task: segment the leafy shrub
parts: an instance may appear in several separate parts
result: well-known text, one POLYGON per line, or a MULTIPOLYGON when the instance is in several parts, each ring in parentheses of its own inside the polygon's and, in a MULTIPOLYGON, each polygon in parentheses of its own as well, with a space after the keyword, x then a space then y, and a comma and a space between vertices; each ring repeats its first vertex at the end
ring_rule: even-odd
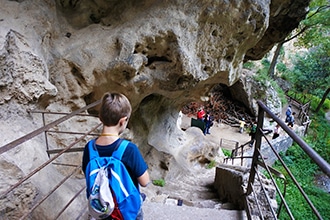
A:
POLYGON ((165 180, 163 179, 159 179, 157 180, 153 180, 152 183, 157 186, 161 186, 161 187, 165 186, 165 180))
MULTIPOLYGON (((289 148, 285 155, 281 154, 282 158, 301 186, 312 202, 319 211, 324 219, 329 219, 330 207, 324 204, 329 204, 330 200, 330 195, 326 192, 314 186, 314 176, 318 169, 317 165, 311 161, 311 160, 297 144, 296 144, 289 148), (323 202, 319 202, 321 197, 323 202)), ((274 167, 286 176, 287 182, 287 192, 285 198, 295 219, 317 219, 314 215, 311 209, 300 193, 298 188, 295 185, 292 179, 288 175, 285 169, 277 162, 274 167)), ((281 213, 279 219, 290 219, 284 209, 281 213)), ((280 187, 283 193, 283 181, 278 178, 277 183, 280 187)), ((279 197, 277 197, 278 203, 280 202, 279 197)))
POLYGON ((264 60, 263 58, 261 62, 262 64, 265 68, 266 69, 268 70, 270 66, 270 61, 268 59, 264 58, 264 60))
POLYGON ((281 73, 285 73, 287 70, 288 72, 288 70, 285 64, 280 62, 280 64, 279 62, 276 66, 277 71, 281 73))
MULTIPOLYGON (((317 97, 318 96, 311 95, 312 99, 311 97, 311 106, 313 110, 315 110, 319 104, 321 100, 321 98, 317 97)), ((330 100, 328 99, 326 99, 322 105, 322 109, 325 111, 330 109, 330 100)))
POLYGON ((243 68, 247 69, 251 69, 250 70, 254 68, 255 66, 256 65, 252 62, 250 61, 248 62, 247 62, 243 64, 243 68))
POLYGON ((222 149, 223 152, 226 157, 230 157, 231 155, 231 151, 227 149, 222 149))
POLYGON ((322 106, 323 109, 325 110, 329 110, 330 108, 330 100, 328 99, 326 99, 322 106))
POLYGON ((290 71, 286 71, 285 74, 288 80, 296 91, 303 92, 305 91, 321 98, 325 90, 328 88, 330 80, 329 70, 330 64, 329 49, 329 42, 328 40, 323 43, 317 47, 309 48, 309 50, 301 53, 297 53, 292 60, 293 65, 290 71))

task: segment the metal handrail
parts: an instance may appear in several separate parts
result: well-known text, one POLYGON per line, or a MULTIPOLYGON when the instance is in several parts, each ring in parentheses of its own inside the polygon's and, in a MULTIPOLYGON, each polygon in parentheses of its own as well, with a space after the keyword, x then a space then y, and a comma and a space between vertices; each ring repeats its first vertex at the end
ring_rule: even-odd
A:
POLYGON ((61 214, 65 211, 76 198, 86 189, 86 186, 83 186, 70 200, 62 209, 54 219, 58 219, 61 214))
POLYGON ((305 152, 320 168, 326 175, 330 177, 330 165, 315 151, 303 140, 291 129, 280 119, 273 113, 268 109, 266 105, 265 105, 260 101, 258 101, 258 105, 272 118, 276 121, 289 136, 302 148, 305 152))
MULTIPOLYGON (((279 124, 282 128, 305 152, 319 167, 325 174, 329 176, 330 170, 330 165, 307 144, 297 135, 293 131, 293 130, 286 126, 286 124, 274 114, 260 101, 258 101, 259 108, 258 115, 258 123, 256 137, 256 141, 253 153, 251 166, 249 179, 246 192, 246 196, 250 195, 251 193, 255 194, 253 184, 254 186, 255 177, 258 176, 258 166, 260 166, 266 170, 269 175, 272 182, 275 187, 278 194, 281 202, 277 211, 277 216, 275 219, 279 217, 283 204, 286 209, 287 213, 291 219, 295 219, 294 218, 285 200, 287 180, 285 179, 284 175, 275 170, 267 165, 266 166, 265 160, 261 152, 261 139, 264 138, 278 160, 282 165, 286 171, 313 212, 318 219, 322 219, 322 217, 318 211, 310 200, 289 169, 285 164, 283 160, 267 138, 263 131, 263 122, 264 114, 267 113, 269 117, 279 124), (284 190, 283 194, 282 194, 273 177, 272 178, 272 174, 280 178, 284 179, 284 190)), ((246 145, 250 142, 248 142, 233 150, 231 158, 230 159, 234 160, 235 159, 250 158, 243 155, 239 156, 234 152, 239 152, 239 148, 243 149, 244 145, 246 145)), ((247 205, 247 213, 251 213, 247 205)), ((256 201, 257 205, 260 211, 259 203, 256 201)), ((261 212, 259 217, 263 218, 261 212)), ((224 158, 227 162, 228 158, 224 158)), ((248 217, 252 217, 248 215, 248 217)))
MULTIPOLYGON (((44 132, 46 137, 46 143, 47 141, 47 133, 50 129, 67 120, 75 116, 87 116, 87 114, 80 114, 83 112, 100 104, 102 100, 99 100, 86 106, 71 113, 58 113, 60 115, 66 115, 48 124, 45 124, 44 113, 54 114, 58 114, 57 113, 41 112, 36 113, 42 113, 43 123, 44 121, 44 126, 13 141, 1 147, 0 148, 0 155, 10 150, 15 148, 29 140, 44 132)), ((39 172, 62 155, 67 152, 74 151, 78 149, 72 149, 72 147, 81 142, 89 135, 95 136, 95 131, 103 124, 99 123, 98 124, 85 133, 79 133, 80 137, 75 139, 71 144, 62 149, 56 150, 56 155, 45 162, 38 167, 33 170, 13 185, 9 186, 10 187, 0 194, 0 199, 4 199, 7 195, 15 189, 23 184, 27 180, 39 172)), ((70 178, 73 174, 77 172, 82 167, 76 167, 74 171, 57 184, 50 192, 42 198, 39 198, 38 201, 34 201, 34 205, 30 209, 28 212, 24 212, 20 219, 25 219, 53 193, 70 178)), ((62 213, 83 190, 84 189, 80 189, 76 194, 65 206, 59 214, 58 212, 57 219, 62 213)), ((74 133, 78 135, 78 132, 74 133)), ((70 164, 69 166, 75 166, 70 164)), ((58 164, 59 163, 53 163, 58 164)))
MULTIPOLYGON (((284 205, 291 219, 294 219, 292 214, 287 204, 285 199, 287 182, 285 176, 281 173, 266 165, 265 160, 262 156, 260 151, 258 149, 258 152, 262 161, 258 161, 258 165, 263 167, 267 172, 270 176, 270 178, 275 187, 278 194, 281 200, 280 208, 278 209, 278 213, 277 217, 279 217, 282 205, 284 205), (274 179, 271 174, 274 174, 285 181, 284 186, 284 191, 282 194, 274 179)), ((278 158, 280 158, 278 154, 278 158)))
MULTIPOLYGON (((261 189, 265 197, 269 208, 271 212, 271 213, 276 220, 277 216, 275 212, 271 206, 270 197, 269 199, 268 193, 267 193, 265 188, 263 184, 260 184, 261 189)), ((260 183, 263 181, 260 179, 262 179, 259 174, 259 172, 256 172, 256 175, 260 183)))
POLYGON ((68 114, 63 117, 48 124, 28 134, 9 143, 1 147, 0 148, 0 154, 4 153, 12 149, 25 142, 42 133, 47 131, 51 128, 59 124, 80 113, 98 105, 101 103, 101 100, 98 100, 82 108, 72 112, 73 113, 68 114))
MULTIPOLYGON (((284 162, 280 156, 276 151, 266 136, 262 131, 264 114, 267 113, 269 117, 279 124, 282 128, 305 152, 319 167, 326 175, 330 176, 330 165, 296 134, 293 131, 293 130, 286 126, 286 124, 274 114, 260 101, 258 101, 259 108, 258 115, 258 121, 256 137, 256 143, 254 149, 253 156, 246 194, 246 196, 250 195, 253 191, 253 187, 256 174, 257 175, 258 166, 262 166, 267 171, 270 176, 273 183, 281 199, 281 204, 278 210, 278 217, 283 203, 290 218, 294 219, 290 210, 288 206, 285 201, 286 186, 285 184, 283 196, 281 193, 275 181, 270 174, 275 173, 266 165, 261 153, 261 138, 265 138, 268 144, 291 178, 308 204, 311 208, 313 212, 318 219, 322 219, 322 217, 312 203, 284 162)), ((247 213, 251 213, 248 210, 247 213)))
POLYGON ((59 182, 53 189, 38 202, 27 212, 19 219, 22 220, 26 218, 28 216, 42 203, 50 196, 62 185, 82 167, 80 166, 78 166, 68 175, 59 182))
MULTIPOLYGON (((266 140, 269 145, 272 149, 278 159, 284 168, 285 169, 292 180, 297 187, 300 192, 303 196, 305 200, 306 200, 308 204, 311 208, 315 215, 320 219, 322 219, 321 215, 319 213, 310 200, 307 195, 302 188, 289 169, 285 164, 283 160, 273 147, 267 138, 265 137, 266 140)), ((288 207, 287 208, 288 210, 288 207)))
POLYGON ((93 132, 102 124, 99 124, 94 127, 85 135, 81 137, 71 144, 65 148, 60 152, 52 158, 35 169, 26 176, 19 181, 15 184, 13 185, 0 195, 0 199, 4 198, 6 195, 14 189, 21 185, 24 182, 30 178, 48 165, 53 161, 63 154, 65 152, 71 148, 76 144, 83 140, 88 134, 89 133, 93 132))

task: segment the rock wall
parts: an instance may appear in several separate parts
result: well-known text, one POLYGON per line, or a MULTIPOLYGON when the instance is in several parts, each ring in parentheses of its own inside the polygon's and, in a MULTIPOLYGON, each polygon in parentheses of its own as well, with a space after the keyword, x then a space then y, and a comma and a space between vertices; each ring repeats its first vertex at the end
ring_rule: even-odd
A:
MULTIPOLYGON (((201 1, 171 1, 147 0, 137 1, 99 0, 95 1, 83 0, 20 0, 14 1, 0 0, 1 5, 0 14, 0 119, 2 123, 0 130, 4 137, 0 141, 1 146, 42 126, 42 121, 39 115, 33 114, 30 110, 42 110, 60 112, 70 112, 100 99, 103 93, 107 91, 121 92, 128 96, 133 106, 133 112, 129 125, 128 137, 138 144, 149 164, 152 177, 167 177, 190 169, 198 162, 198 158, 216 156, 218 147, 206 141, 201 132, 184 132, 176 125, 180 109, 187 103, 200 100, 201 96, 207 96, 211 88, 220 83, 231 86, 240 79, 243 60, 259 59, 294 29, 305 15, 309 1, 278 0, 218 1, 205 0, 201 1)), ((38 140, 5 153, 1 159, 14 164, 26 174, 48 158, 43 139, 38 140), (25 156, 31 154, 37 154, 31 159, 25 156)), ((78 119, 63 127, 73 130, 85 131, 98 122, 98 119, 78 119)), ((73 137, 65 138, 54 135, 50 142, 52 146, 65 147, 73 137)), ((63 162, 68 160, 79 165, 81 158, 81 153, 66 156, 63 162)), ((41 194, 47 187, 37 179, 32 181, 41 194)), ((47 181, 53 173, 60 175, 55 167, 51 167, 47 174, 42 177, 47 181)), ((98 112, 96 107, 90 113, 98 112)))
POLYGON ((242 210, 248 207, 250 211, 251 219, 259 219, 263 217, 267 219, 273 218, 272 212, 269 206, 269 202, 273 210, 277 210, 278 206, 276 199, 276 189, 274 185, 270 179, 267 179, 265 175, 260 172, 258 173, 259 178, 255 178, 253 186, 253 192, 246 196, 249 177, 249 168, 238 166, 240 167, 229 165, 223 164, 216 167, 216 173, 214 186, 218 193, 220 200, 226 203, 228 203, 235 209, 242 210))

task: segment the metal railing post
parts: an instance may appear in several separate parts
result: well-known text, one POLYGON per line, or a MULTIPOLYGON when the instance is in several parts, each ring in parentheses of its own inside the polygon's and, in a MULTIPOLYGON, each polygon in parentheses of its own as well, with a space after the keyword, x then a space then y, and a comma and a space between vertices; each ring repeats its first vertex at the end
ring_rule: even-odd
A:
POLYGON ((261 144, 262 132, 263 123, 264 119, 264 109, 259 107, 258 112, 257 131, 256 129, 255 143, 253 155, 250 172, 250 176, 249 177, 247 190, 246 194, 249 195, 252 191, 252 185, 253 185, 256 173, 256 168, 258 165, 259 152, 261 144))
MULTIPOLYGON (((47 152, 48 158, 50 158, 50 154, 48 153, 49 147, 47 133, 47 131, 44 131, 45 141, 47 152)), ((45 113, 42 113, 43 128, 46 124, 45 115, 45 113)))

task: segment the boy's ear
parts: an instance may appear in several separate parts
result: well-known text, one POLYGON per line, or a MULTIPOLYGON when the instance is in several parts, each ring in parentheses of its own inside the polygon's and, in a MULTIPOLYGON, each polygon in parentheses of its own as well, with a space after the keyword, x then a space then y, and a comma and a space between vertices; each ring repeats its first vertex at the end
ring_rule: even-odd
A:
POLYGON ((126 116, 124 117, 122 117, 119 121, 119 125, 121 126, 125 124, 128 119, 128 117, 126 116))

